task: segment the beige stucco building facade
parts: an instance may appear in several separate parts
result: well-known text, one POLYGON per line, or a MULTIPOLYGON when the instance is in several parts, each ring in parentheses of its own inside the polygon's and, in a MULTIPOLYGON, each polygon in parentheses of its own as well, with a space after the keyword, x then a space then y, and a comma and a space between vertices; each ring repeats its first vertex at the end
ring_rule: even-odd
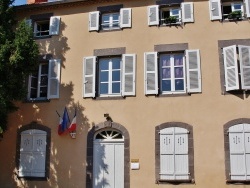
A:
MULTIPOLYGON (((250 122, 250 101, 247 81, 250 75, 247 71, 250 55, 249 47, 242 49, 240 45, 250 46, 250 25, 248 15, 248 3, 240 2, 244 18, 230 21, 222 10, 220 18, 213 18, 215 12, 220 6, 224 7, 224 2, 214 1, 179 1, 174 5, 166 1, 146 0, 108 1, 66 0, 25 5, 17 7, 18 20, 31 19, 31 26, 36 27, 39 34, 35 33, 35 40, 39 44, 42 63, 59 59, 60 67, 58 96, 48 99, 49 92, 45 94, 48 98, 31 97, 31 89, 26 100, 17 103, 19 110, 9 116, 8 130, 4 133, 4 137, 0 144, 0 187, 6 188, 19 187, 57 187, 62 188, 95 187, 138 188, 174 187, 207 188, 246 187, 249 180, 248 159, 248 126, 250 122), (20 177, 22 135, 22 131, 38 129, 46 133, 45 165, 43 178, 30 175, 20 177), (233 178, 232 152, 229 148, 230 127, 236 125, 245 127, 241 138, 246 142, 243 149, 244 169, 240 179, 233 178), (59 118, 56 111, 62 116, 64 107, 67 107, 71 121, 77 109, 76 139, 72 139, 68 133, 58 135, 59 118), (167 160, 175 164, 169 168, 164 166, 164 145, 168 138, 163 135, 172 135, 170 140, 177 144, 177 135, 183 135, 184 153, 178 153, 176 146, 166 151, 167 160), (52 15, 56 17, 59 24, 59 33, 43 35, 43 19, 48 20, 52 15), (120 28, 115 21, 116 16, 113 12, 118 13, 118 18, 123 13, 118 10, 128 8, 128 15, 123 15, 131 21, 130 25, 120 28), (127 54, 133 64, 130 80, 127 86, 131 92, 125 92, 126 60, 122 54, 127 54), (169 24, 163 20, 165 15, 176 15, 174 9, 178 9, 176 23, 169 24), (91 30, 88 24, 95 24, 90 15, 97 10, 99 19, 97 28, 91 30), (123 135, 105 140, 103 134, 109 135, 111 130, 123 135), (109 165, 114 165, 112 178, 108 175, 109 171, 101 169, 105 162, 109 170, 109 165), (184 160, 183 166, 178 170, 177 160, 184 160), (89 87, 88 75, 96 78, 89 87), (114 58, 118 58, 119 68, 114 68, 114 58), (107 143, 114 143, 110 150, 106 150, 107 143), (183 22, 190 15, 194 16, 191 21, 183 22), (105 114, 109 114, 112 122, 106 120, 105 114), (181 69, 184 73, 178 76, 176 70, 181 69), (96 69, 88 68, 88 60, 96 69), (183 4, 188 6, 186 15, 183 4), (155 15, 156 23, 150 23, 155 15), (102 132, 101 139, 95 136, 102 132), (116 70, 119 76, 115 81, 116 70), (117 159, 120 166, 117 171, 117 159), (150 6, 155 9, 150 13, 150 6), (106 81, 105 72, 109 75, 106 81), (86 91, 90 88, 90 96, 86 91), (117 181, 123 183, 109 183, 117 181), (178 57, 181 63, 177 64, 178 57), (192 55, 190 50, 195 50, 192 55), (112 16, 108 9, 112 10, 112 16), (110 157, 110 152, 114 158, 110 157)), ((229 8, 233 6, 229 1, 229 8)), ((123 21, 118 20, 119 25, 123 21)))

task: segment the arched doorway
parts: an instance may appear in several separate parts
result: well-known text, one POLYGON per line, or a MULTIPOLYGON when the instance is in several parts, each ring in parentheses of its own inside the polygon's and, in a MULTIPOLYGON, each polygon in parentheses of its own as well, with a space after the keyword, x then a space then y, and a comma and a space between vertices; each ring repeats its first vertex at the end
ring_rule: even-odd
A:
POLYGON ((93 141, 93 188, 117 188, 115 187, 124 188, 124 137, 120 131, 113 128, 105 128, 95 133, 93 141))

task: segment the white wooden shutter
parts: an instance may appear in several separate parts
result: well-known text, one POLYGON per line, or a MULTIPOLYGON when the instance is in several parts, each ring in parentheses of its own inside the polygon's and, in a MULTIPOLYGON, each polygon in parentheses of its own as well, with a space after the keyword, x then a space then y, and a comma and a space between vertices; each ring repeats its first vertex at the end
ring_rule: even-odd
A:
POLYGON ((83 63, 83 97, 95 97, 95 93, 96 75, 96 56, 92 56, 88 57, 85 57, 83 63))
POLYGON ((50 22, 49 35, 59 35, 60 21, 61 17, 60 19, 60 16, 53 16, 51 17, 50 18, 50 22))
POLYGON ((200 55, 199 50, 186 50, 186 55, 187 73, 187 91, 191 93, 197 92, 201 92, 201 76, 200 59, 200 55))
POLYGON ((175 141, 175 170, 174 179, 179 180, 185 180, 189 179, 189 172, 188 153, 188 132, 187 130, 183 128, 175 127, 175 133, 174 131, 175 137, 174 135, 175 141))
POLYGON ((145 94, 158 94, 158 69, 157 56, 157 52, 148 52, 144 54, 144 64, 145 74, 144 72, 145 78, 145 94))
POLYGON ((47 146, 46 139, 47 133, 44 131, 34 129, 32 130, 27 130, 22 132, 21 135, 20 157, 19 168, 19 177, 45 177, 45 171, 46 151, 46 144, 47 146))
POLYGON ((236 125, 229 128, 229 135, 230 155, 230 170, 231 180, 245 180, 246 178, 246 168, 245 157, 244 138, 244 124, 238 124, 240 125, 236 125))
POLYGON ((128 95, 134 96, 135 94, 135 79, 136 59, 136 55, 134 54, 123 54, 122 59, 123 64, 122 62, 123 67, 122 71, 122 95, 125 96, 130 96, 128 95))
POLYGON ((244 131, 245 147, 245 154, 246 160, 245 158, 246 162, 246 179, 249 180, 250 180, 250 124, 244 124, 244 131))
POLYGON ((27 25, 31 27, 32 25, 32 19, 26 19, 25 22, 27 25))
POLYGON ((223 48, 224 69, 225 71, 225 83, 226 91, 235 90, 239 89, 239 82, 238 73, 237 58, 236 49, 236 45, 232 45, 234 46, 230 46, 223 48))
POLYGON ((250 46, 243 46, 239 45, 238 47, 239 51, 240 68, 241 84, 241 88, 244 89, 250 89, 250 46))
POLYGON ((209 4, 210 16, 210 20, 221 20, 222 18, 221 4, 220 0, 209 0, 209 4))
POLYGON ((182 22, 194 22, 194 13, 193 6, 193 2, 188 2, 184 3, 181 3, 182 18, 182 22))
POLYGON ((158 5, 154 5, 152 6, 148 6, 147 10, 148 18, 148 25, 159 25, 159 7, 158 5))
POLYGON ((245 3, 246 15, 249 19, 250 15, 250 0, 246 0, 244 1, 245 3))
POLYGON ((53 59, 49 60, 49 65, 48 82, 48 99, 59 98, 60 83, 61 65, 61 60, 59 59, 53 59))
POLYGON ((123 28, 127 27, 131 27, 131 17, 132 13, 131 15, 132 9, 130 8, 121 8, 120 11, 120 27, 123 28))
POLYGON ((89 15, 89 31, 98 31, 99 29, 99 16, 100 12, 98 11, 93 11, 95 12, 90 12, 89 15))
POLYGON ((174 128, 165 128, 160 131, 160 179, 163 180, 168 180, 173 179, 175 171, 175 168, 174 163, 175 165, 174 158, 175 158, 174 153, 174 128))

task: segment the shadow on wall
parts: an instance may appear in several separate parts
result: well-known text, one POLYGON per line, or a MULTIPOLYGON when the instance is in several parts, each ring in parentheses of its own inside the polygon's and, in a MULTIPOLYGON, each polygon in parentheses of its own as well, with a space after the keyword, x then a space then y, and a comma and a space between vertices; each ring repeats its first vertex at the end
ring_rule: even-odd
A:
MULTIPOLYGON (((20 103, 20 108, 17 113, 16 113, 9 118, 14 118, 16 119, 11 121, 13 125, 12 126, 20 125, 20 127, 34 121, 51 129, 50 160, 50 167, 49 178, 43 181, 31 180, 33 181, 17 177, 17 173, 18 167, 15 168, 12 174, 12 181, 13 179, 16 187, 54 187, 52 188, 61 187, 81 187, 86 184, 86 160, 87 136, 88 130, 93 127, 94 123, 90 123, 88 119, 84 114, 85 108, 77 101, 73 98, 74 84, 72 81, 68 83, 61 83, 60 88, 60 99, 51 99, 50 102, 44 102, 20 103), (77 121, 76 139, 72 139, 68 133, 64 135, 59 136, 57 131, 58 131, 59 118, 56 112, 57 110, 62 118, 64 107, 67 107, 70 120, 72 120, 76 109, 77 113, 76 121, 77 121)), ((70 50, 67 43, 67 37, 62 36, 62 32, 66 27, 65 23, 61 22, 60 28, 61 32, 59 36, 53 36, 47 39, 43 39, 38 42, 41 54, 52 54, 54 58, 60 58, 62 61, 62 71, 66 69, 66 60, 65 55, 68 50, 70 50)), ((12 160, 18 160, 14 155, 12 160)))

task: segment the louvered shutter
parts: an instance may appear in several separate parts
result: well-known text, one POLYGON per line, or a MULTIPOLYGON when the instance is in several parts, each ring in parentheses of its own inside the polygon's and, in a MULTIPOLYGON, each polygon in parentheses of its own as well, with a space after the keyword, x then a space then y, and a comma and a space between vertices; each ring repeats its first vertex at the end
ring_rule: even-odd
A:
POLYGON ((95 12, 90 12, 89 15, 89 31, 98 31, 99 29, 99 16, 100 12, 98 11, 93 11, 95 12))
POLYGON ((32 19, 26 19, 25 22, 27 25, 31 27, 32 25, 32 19))
POLYGON ((83 97, 95 97, 95 93, 96 75, 96 56, 89 56, 91 57, 86 57, 84 58, 83 67, 83 74, 84 72, 83 79, 83 97))
POLYGON ((244 1, 245 3, 246 15, 249 19, 250 15, 250 0, 246 0, 244 1))
POLYGON ((144 72, 145 78, 145 94, 158 94, 158 69, 157 56, 157 52, 148 52, 144 54, 144 64, 145 74, 144 72))
POLYGON ((51 17, 50 18, 50 22, 49 35, 59 35, 60 21, 61 17, 60 19, 60 16, 53 16, 51 17))
POLYGON ((120 27, 123 28, 127 27, 131 27, 131 17, 132 13, 131 15, 132 9, 130 8, 121 8, 120 11, 120 27))
POLYGON ((241 88, 244 89, 250 89, 250 46, 243 46, 239 45, 238 47, 239 51, 240 68, 241 84, 241 88))
POLYGON ((209 5, 210 15, 210 19, 213 20, 220 20, 222 19, 221 4, 220 0, 209 0, 209 5))
POLYGON ((158 5, 154 5, 152 6, 148 6, 147 10, 148 18, 148 25, 159 25, 159 7, 158 5))
POLYGON ((186 50, 186 56, 187 74, 187 88, 188 92, 192 93, 197 92, 201 92, 201 76, 200 59, 200 55, 199 50, 186 50))
POLYGON ((48 99, 59 98, 60 83, 61 65, 61 60, 59 59, 53 59, 49 60, 49 65, 48 82, 48 99))
POLYGON ((122 59, 123 64, 122 81, 122 95, 125 96, 134 96, 135 94, 135 71, 136 67, 135 65, 136 59, 136 55, 134 54, 123 54, 122 59))
POLYGON ((175 137, 174 136, 175 146, 175 170, 174 179, 179 180, 185 180, 189 179, 189 173, 188 154, 188 132, 187 130, 183 128, 175 127, 175 133, 174 131, 175 137))
POLYGON ((194 18, 193 7, 193 2, 190 2, 186 3, 181 3, 182 17, 182 22, 194 22, 194 18))
POLYGON ((175 161, 174 163, 175 158, 174 153, 174 128, 165 128, 160 131, 160 179, 163 180, 168 180, 173 179, 175 171, 175 166, 174 168, 175 161))
POLYGON ((245 157, 244 138, 244 124, 238 124, 240 125, 236 125, 229 128, 229 135, 230 155, 230 170, 231 180, 242 180, 246 179, 246 170, 245 157))
POLYGON ((236 46, 234 45, 232 46, 230 46, 223 48, 224 69, 225 71, 225 83, 226 91, 235 90, 239 89, 239 85, 238 70, 237 61, 236 46))

